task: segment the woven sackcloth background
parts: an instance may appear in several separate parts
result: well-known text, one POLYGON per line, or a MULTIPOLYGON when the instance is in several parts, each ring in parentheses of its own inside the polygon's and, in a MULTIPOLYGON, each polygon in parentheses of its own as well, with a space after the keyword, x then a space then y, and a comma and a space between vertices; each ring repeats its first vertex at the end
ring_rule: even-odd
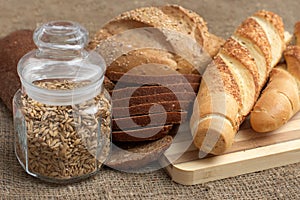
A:
MULTIPOLYGON (((154 172, 143 174, 134 174, 124 173, 105 168, 96 176, 78 183, 64 186, 45 183, 27 175, 18 163, 13 150, 13 130, 12 115, 0 100, 0 199, 120 199, 300 199, 300 163, 239 176, 193 186, 185 186, 174 183, 162 169, 154 172)), ((259 9, 266 9, 276 12, 282 16, 288 31, 292 32, 294 23, 300 19, 300 5, 298 1, 292 0, 253 1, 243 0, 214 0, 158 1, 134 0, 130 1, 106 0, 68 0, 64 1, 58 0, 37 1, 25 0, 0 0, 0 37, 4 36, 12 31, 23 28, 35 29, 37 25, 51 20, 64 19, 77 21, 86 27, 92 35, 104 23, 114 16, 126 10, 148 5, 159 5, 167 3, 175 3, 194 10, 202 16, 208 23, 210 31, 225 38, 229 36, 237 25, 247 16, 259 9)))

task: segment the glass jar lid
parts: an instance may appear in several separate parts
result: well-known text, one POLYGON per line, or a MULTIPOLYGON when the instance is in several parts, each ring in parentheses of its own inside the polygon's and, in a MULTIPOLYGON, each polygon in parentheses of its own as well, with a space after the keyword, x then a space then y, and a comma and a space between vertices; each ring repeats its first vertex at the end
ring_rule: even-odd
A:
POLYGON ((44 24, 35 30, 33 37, 33 39, 38 48, 37 50, 34 50, 25 55, 18 63, 18 72, 22 85, 22 89, 28 96, 37 101, 45 104, 54 105, 71 105, 80 103, 90 99, 98 95, 101 91, 103 87, 104 74, 106 69, 105 63, 102 57, 97 53, 93 51, 87 52, 84 48, 88 40, 88 33, 85 28, 77 23, 68 21, 54 21, 44 24), (61 89, 51 89, 39 87, 34 83, 44 81, 68 81, 78 83, 79 87, 75 87, 69 90, 61 89), (79 84, 83 82, 86 84, 79 84))

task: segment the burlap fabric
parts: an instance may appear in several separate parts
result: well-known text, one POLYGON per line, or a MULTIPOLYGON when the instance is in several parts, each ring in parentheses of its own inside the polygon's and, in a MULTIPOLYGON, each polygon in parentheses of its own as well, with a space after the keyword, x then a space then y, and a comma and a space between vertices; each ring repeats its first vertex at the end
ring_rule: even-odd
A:
MULTIPOLYGON (((0 199, 120 199, 300 199, 300 163, 249 174, 193 186, 184 186, 174 183, 162 169, 151 173, 141 174, 128 174, 105 168, 97 175, 81 182, 64 186, 45 183, 26 174, 19 164, 14 154, 13 145, 13 130, 12 115, 0 100, 0 199)), ((300 5, 298 1, 290 0, 283 1, 279 0, 267 1, 228 0, 224 1, 218 0, 209 1, 205 0, 169 1, 119 1, 115 0, 103 1, 91 0, 87 1, 77 0, 62 1, 58 0, 48 1, 36 1, 0 0, 0 36, 3 36, 14 30, 25 28, 35 28, 37 24, 56 19, 66 19, 80 22, 90 30, 91 35, 106 21, 125 10, 147 5, 155 5, 167 3, 176 3, 194 10, 200 14, 208 21, 210 30, 219 36, 228 37, 236 26, 248 15, 259 9, 265 8, 276 12, 282 16, 288 30, 292 31, 293 24, 300 19, 300 5)))

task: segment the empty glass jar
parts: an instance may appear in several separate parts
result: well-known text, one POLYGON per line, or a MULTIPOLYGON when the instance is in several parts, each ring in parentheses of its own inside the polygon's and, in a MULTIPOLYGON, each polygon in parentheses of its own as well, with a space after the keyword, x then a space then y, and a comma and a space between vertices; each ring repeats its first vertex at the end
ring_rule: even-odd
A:
POLYGON ((104 75, 106 67, 102 58, 97 52, 88 52, 84 50, 88 37, 87 31, 77 23, 66 21, 55 21, 44 24, 34 32, 33 40, 39 49, 29 52, 19 62, 17 70, 23 87, 14 95, 15 152, 20 163, 29 174, 47 181, 58 183, 69 182, 90 176, 98 171, 109 154, 111 141, 111 100, 110 96, 103 86, 104 75))

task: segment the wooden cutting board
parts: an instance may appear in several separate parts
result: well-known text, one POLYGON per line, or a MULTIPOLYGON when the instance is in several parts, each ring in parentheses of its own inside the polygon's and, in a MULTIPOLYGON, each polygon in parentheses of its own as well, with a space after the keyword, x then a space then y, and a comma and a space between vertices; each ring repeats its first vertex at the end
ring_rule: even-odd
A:
POLYGON ((289 122, 279 129, 275 131, 267 133, 257 133, 250 128, 249 120, 245 121, 240 130, 236 136, 235 141, 231 149, 222 155, 216 156, 209 155, 203 159, 199 159, 199 152, 192 143, 192 137, 187 124, 180 127, 180 131, 176 136, 172 145, 164 154, 161 158, 160 162, 175 183, 176 182, 185 185, 192 185, 206 182, 235 176, 281 166, 298 162, 300 162, 300 111, 289 122))

